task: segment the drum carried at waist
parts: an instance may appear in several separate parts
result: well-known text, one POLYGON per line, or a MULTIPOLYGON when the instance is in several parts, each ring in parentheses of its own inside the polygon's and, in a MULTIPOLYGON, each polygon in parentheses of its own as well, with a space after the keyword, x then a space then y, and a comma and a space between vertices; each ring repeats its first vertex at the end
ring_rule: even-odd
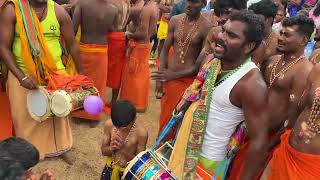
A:
POLYGON ((54 115, 58 117, 65 117, 67 116, 73 111, 83 108, 83 104, 86 97, 92 95, 97 95, 98 97, 99 93, 98 90, 94 87, 84 87, 80 89, 75 91, 69 92, 65 90, 59 90, 52 93, 51 98, 51 109, 54 115))
POLYGON ((45 88, 47 87, 39 87, 38 89, 30 91, 27 96, 27 108, 30 115, 33 119, 40 122, 44 121, 49 118, 54 117, 64 117, 68 116, 71 112, 83 107, 83 103, 86 97, 92 95, 99 95, 98 90, 94 87, 82 87, 77 90, 73 91, 67 90, 62 90, 50 91, 45 88))

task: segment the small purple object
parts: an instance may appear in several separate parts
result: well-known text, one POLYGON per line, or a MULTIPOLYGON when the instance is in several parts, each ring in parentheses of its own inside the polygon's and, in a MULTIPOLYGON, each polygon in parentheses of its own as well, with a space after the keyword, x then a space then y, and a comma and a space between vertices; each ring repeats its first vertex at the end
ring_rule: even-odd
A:
POLYGON ((165 172, 161 175, 160 179, 163 180, 167 180, 172 179, 172 176, 169 174, 171 173, 165 172))
POLYGON ((103 109, 103 102, 101 98, 97 96, 89 95, 91 96, 86 97, 86 99, 84 101, 83 105, 86 112, 92 115, 96 115, 100 113, 103 109))

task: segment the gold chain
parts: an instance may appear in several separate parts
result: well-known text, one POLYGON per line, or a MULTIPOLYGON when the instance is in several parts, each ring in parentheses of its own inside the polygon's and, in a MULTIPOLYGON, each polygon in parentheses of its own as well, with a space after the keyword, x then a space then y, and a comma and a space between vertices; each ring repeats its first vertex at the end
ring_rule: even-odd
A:
POLYGON ((186 23, 187 19, 188 20, 187 16, 181 19, 180 25, 180 29, 178 31, 178 37, 177 41, 180 53, 179 57, 181 60, 182 65, 185 62, 184 59, 187 51, 189 47, 191 42, 191 38, 192 38, 195 32, 197 32, 200 23, 200 19, 202 19, 202 15, 201 14, 197 21, 193 24, 191 29, 190 30, 187 34, 187 35, 183 42, 182 40, 184 36, 184 31, 186 23))
POLYGON ((282 68, 276 75, 275 70, 278 65, 281 59, 283 62, 283 56, 282 54, 281 58, 278 59, 272 69, 271 72, 269 80, 269 84, 268 88, 270 88, 273 84, 276 79, 282 75, 283 75, 293 66, 298 62, 305 56, 303 55, 300 56, 300 57, 293 61, 283 68, 282 68))

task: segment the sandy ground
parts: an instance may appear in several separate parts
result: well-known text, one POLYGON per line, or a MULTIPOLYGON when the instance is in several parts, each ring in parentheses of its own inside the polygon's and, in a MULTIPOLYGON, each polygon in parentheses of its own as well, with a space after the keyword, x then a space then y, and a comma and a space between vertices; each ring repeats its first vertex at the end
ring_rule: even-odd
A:
MULTIPOLYGON (((100 143, 103 132, 103 122, 110 117, 106 115, 100 125, 95 128, 89 128, 87 123, 76 124, 72 122, 72 128, 74 141, 73 146, 71 150, 71 155, 76 156, 76 162, 72 167, 59 158, 52 158, 46 159, 40 163, 33 169, 35 173, 39 173, 44 171, 48 169, 53 172, 58 180, 98 180, 104 166, 104 158, 101 154, 100 149, 100 143)), ((148 147, 150 147, 155 141, 156 136, 158 131, 158 122, 160 114, 160 100, 156 100, 154 93, 154 88, 155 84, 153 80, 150 87, 150 94, 149 105, 148 110, 144 113, 138 114, 138 120, 142 121, 145 123, 149 133, 148 147)))

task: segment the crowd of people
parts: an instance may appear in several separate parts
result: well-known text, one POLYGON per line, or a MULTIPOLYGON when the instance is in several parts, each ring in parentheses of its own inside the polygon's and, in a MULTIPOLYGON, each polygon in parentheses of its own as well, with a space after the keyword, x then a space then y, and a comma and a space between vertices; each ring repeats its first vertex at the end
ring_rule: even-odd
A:
MULTIPOLYGON (((69 118, 89 121, 91 127, 95 127, 101 119, 100 114, 92 115, 82 109, 73 111, 68 117, 51 116, 42 122, 35 121, 28 112, 27 93, 40 87, 51 87, 56 78, 85 76, 90 78, 110 112, 111 118, 105 122, 101 150, 102 155, 106 157, 106 163, 101 175, 101 180, 120 179, 126 171, 128 163, 145 150, 148 139, 148 130, 135 114, 147 112, 151 81, 155 81, 155 93, 161 104, 158 135, 165 137, 162 143, 169 142, 173 148, 166 165, 176 179, 221 179, 316 180, 320 174, 320 76, 320 43, 320 1, 314 0, 124 0, 2 0, 0 14, 0 61, 1 65, 0 102, 0 179, 38 179, 29 170, 42 159, 59 156, 71 166, 76 160, 69 153, 73 142, 69 118), (112 89, 112 99, 107 103, 106 92, 108 87, 112 89), (164 135, 174 116, 179 119, 164 135), (152 64, 156 70, 150 73, 152 64)), ((50 171, 41 174, 40 179, 55 179, 50 171)))

